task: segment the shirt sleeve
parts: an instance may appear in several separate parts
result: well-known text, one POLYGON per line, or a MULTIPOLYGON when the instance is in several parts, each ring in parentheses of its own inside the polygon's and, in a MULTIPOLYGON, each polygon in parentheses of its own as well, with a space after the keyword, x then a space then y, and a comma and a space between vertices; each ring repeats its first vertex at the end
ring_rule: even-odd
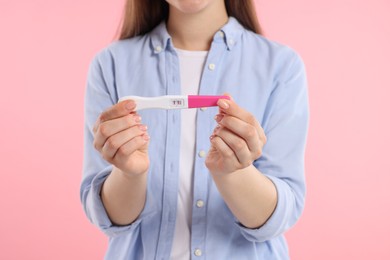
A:
POLYGON ((107 236, 115 236, 125 232, 130 232, 138 226, 142 218, 140 217, 130 225, 124 226, 115 226, 110 220, 106 212, 100 196, 101 187, 105 180, 112 171, 112 166, 102 158, 100 154, 93 146, 93 127, 97 119, 102 112, 116 103, 116 95, 114 78, 114 74, 112 70, 112 60, 107 50, 104 50, 96 56, 91 63, 88 74, 86 92, 85 96, 84 119, 85 123, 84 128, 84 150, 83 173, 80 194, 82 204, 85 212, 89 220, 103 231, 107 236))
POLYGON ((267 138, 267 142, 263 149, 263 153, 261 157, 254 162, 255 167, 271 180, 276 187, 278 196, 277 205, 273 213, 263 226, 257 229, 249 229, 237 223, 244 237, 251 241, 262 242, 273 238, 280 235, 296 223, 303 211, 306 190, 304 172, 304 156, 308 126, 309 117, 307 85, 305 68, 302 59, 293 51, 294 56, 290 61, 285 73, 281 73, 269 98, 262 124, 267 138))

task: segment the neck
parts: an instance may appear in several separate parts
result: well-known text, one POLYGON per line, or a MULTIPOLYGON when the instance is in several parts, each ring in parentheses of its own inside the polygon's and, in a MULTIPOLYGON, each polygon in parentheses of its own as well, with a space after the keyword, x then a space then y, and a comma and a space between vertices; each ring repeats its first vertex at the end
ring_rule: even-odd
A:
POLYGON ((195 14, 185 14, 181 12, 173 7, 170 7, 169 14, 169 18, 167 24, 168 31, 172 38, 173 43, 176 48, 195 51, 198 50, 209 50, 214 35, 228 20, 228 16, 224 5, 224 1, 215 1, 216 2, 203 10, 195 14))

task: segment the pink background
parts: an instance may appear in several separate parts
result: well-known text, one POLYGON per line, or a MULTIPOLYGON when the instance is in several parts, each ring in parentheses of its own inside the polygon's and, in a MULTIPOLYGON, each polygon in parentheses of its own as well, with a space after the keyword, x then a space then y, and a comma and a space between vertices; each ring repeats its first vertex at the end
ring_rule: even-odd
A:
MULTIPOLYGON (((307 172, 308 192, 306 208, 302 220, 287 234, 292 259, 390 259, 390 196, 389 192, 390 172, 390 100, 390 2, 386 0, 359 1, 353 0, 303 1, 262 0, 258 5, 260 20, 269 38, 291 46, 301 54, 307 66, 311 109, 311 124, 307 150, 307 172)), ((106 248, 106 237, 86 220, 79 201, 79 189, 82 161, 83 99, 87 67, 94 54, 112 40, 119 21, 123 1, 98 1, 0 0, 0 88, 1 133, 0 142, 1 177, 0 182, 0 259, 102 259, 106 248)))

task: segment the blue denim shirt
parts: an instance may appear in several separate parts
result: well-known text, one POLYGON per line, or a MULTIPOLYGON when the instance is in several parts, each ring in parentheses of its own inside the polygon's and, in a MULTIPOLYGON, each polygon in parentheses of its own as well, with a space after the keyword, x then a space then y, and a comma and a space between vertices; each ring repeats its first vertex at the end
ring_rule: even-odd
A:
MULTIPOLYGON (((305 198, 304 155, 308 123, 308 105, 305 69, 301 58, 290 48, 276 43, 245 29, 234 18, 230 18, 228 23, 215 34, 204 68, 198 95, 214 95, 228 92, 239 105, 254 115, 263 127, 268 140, 263 149, 263 155, 254 162, 255 167, 274 182, 278 195, 277 207, 266 223, 258 229, 249 229, 241 225, 230 211, 218 191, 201 156, 196 156, 194 167, 191 241, 192 259, 268 259, 288 259, 288 249, 283 233, 296 223, 302 212, 305 198), (196 207, 197 199, 205 202, 203 207, 196 207)), ((109 236, 109 244, 105 259, 169 259, 174 232, 177 204, 179 163, 180 145, 181 119, 179 110, 143 110, 139 112, 151 138, 149 148, 150 163, 146 203, 141 215, 134 223, 126 226, 115 226, 107 216, 99 194, 102 184, 109 174, 112 168, 93 147, 93 126, 100 113, 116 103, 120 97, 128 95, 153 96, 181 94, 179 60, 164 22, 145 35, 115 42, 97 54, 91 64, 88 77, 85 101, 85 148, 81 196, 83 207, 89 219, 109 236)), ((188 127, 196 127, 196 151, 208 150, 210 146, 209 138, 216 124, 214 118, 218 108, 209 108, 197 112, 196 124, 188 127)))

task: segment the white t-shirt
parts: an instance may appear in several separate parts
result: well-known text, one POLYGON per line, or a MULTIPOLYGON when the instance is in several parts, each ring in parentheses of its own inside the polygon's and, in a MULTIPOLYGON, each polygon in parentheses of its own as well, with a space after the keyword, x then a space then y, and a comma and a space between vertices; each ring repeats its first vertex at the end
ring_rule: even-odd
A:
MULTIPOLYGON (((171 255, 171 260, 185 260, 190 259, 191 245, 191 234, 193 194, 193 170, 195 153, 196 115, 197 109, 182 109, 181 114, 180 159, 179 172, 179 188, 175 230, 171 255)), ((206 51, 189 51, 177 49, 180 63, 181 95, 196 95, 198 94, 201 77, 204 65, 208 52, 206 51)))

